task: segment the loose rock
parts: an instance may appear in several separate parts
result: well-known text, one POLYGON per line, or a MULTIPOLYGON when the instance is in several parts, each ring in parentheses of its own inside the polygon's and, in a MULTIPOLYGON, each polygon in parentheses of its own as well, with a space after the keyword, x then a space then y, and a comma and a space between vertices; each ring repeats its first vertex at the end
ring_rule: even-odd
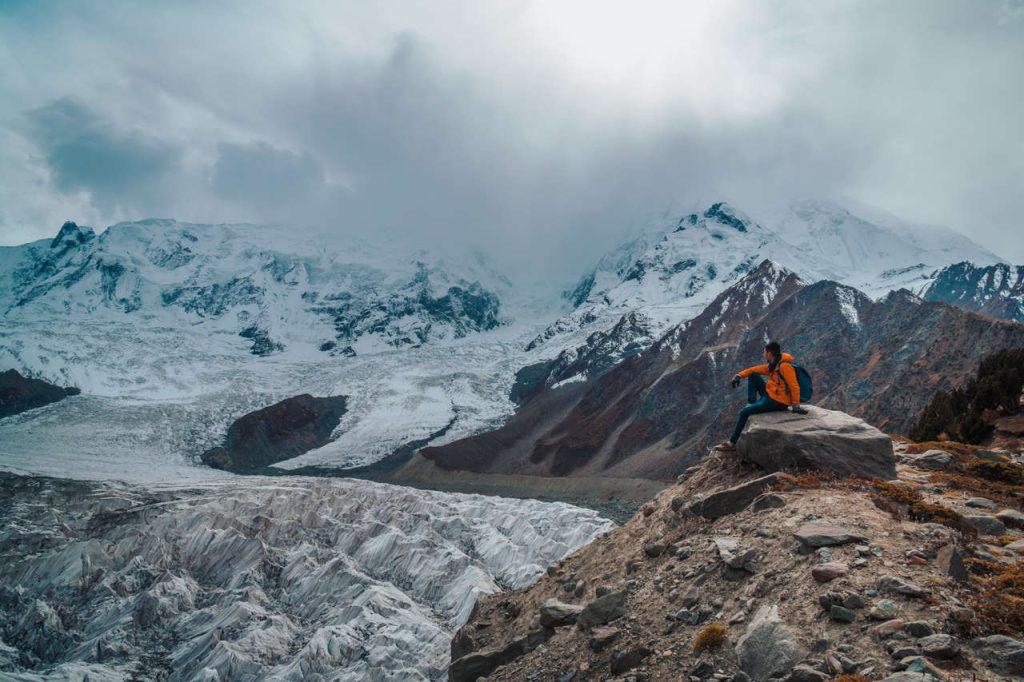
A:
POLYGON ((749 624, 745 633, 737 642, 735 648, 740 668, 744 672, 755 682, 761 682, 787 673, 794 667, 800 656, 793 632, 780 620, 776 606, 761 608, 749 624))
POLYGON ((794 534, 798 541, 806 548, 813 548, 842 545, 866 540, 865 537, 838 525, 817 521, 804 524, 794 534))
POLYGON ((839 562, 827 562, 813 567, 811 571, 813 578, 819 582, 829 582, 839 577, 849 574, 849 568, 845 563, 839 562))
POLYGON ((992 635, 987 637, 979 638, 971 642, 972 649, 987 663, 990 668, 1003 675, 1024 675, 1024 642, 1004 635, 992 635))
POLYGON ((929 594, 928 591, 910 582, 893 575, 882 575, 876 581, 876 588, 880 593, 887 594, 898 594, 914 598, 924 598, 929 594))
POLYGON ((1002 521, 996 517, 985 514, 964 516, 964 521, 978 532, 979 535, 989 535, 998 536, 1006 533, 1006 527, 1002 521))

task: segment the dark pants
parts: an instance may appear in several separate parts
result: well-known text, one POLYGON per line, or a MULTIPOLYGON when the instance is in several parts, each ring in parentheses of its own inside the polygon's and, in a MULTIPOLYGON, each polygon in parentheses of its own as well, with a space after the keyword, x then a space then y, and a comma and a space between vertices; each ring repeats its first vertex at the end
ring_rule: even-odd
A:
POLYGON ((749 417, 754 414, 786 410, 787 406, 774 400, 767 395, 763 376, 759 374, 753 374, 748 377, 748 405, 740 411, 734 431, 729 440, 733 445, 737 442, 744 427, 749 417))

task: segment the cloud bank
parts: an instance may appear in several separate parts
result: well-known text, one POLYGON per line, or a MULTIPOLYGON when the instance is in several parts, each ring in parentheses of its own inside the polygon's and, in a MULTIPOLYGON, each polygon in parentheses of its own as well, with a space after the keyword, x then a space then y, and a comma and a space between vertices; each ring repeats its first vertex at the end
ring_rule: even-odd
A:
POLYGON ((367 3, 185 2, 176 4, 24 2, 0 3, 0 244, 49 237, 67 217, 100 227, 120 220, 159 216, 199 222, 258 222, 327 229, 341 238, 386 234, 415 246, 470 245, 492 254, 507 266, 540 276, 560 271, 569 278, 632 230, 666 214, 720 198, 765 212, 795 198, 845 196, 879 206, 909 220, 954 226, 1009 260, 1024 262, 1024 127, 1019 124, 1024 105, 1024 11, 1020 2, 661 2, 406 2, 374 8, 367 3))

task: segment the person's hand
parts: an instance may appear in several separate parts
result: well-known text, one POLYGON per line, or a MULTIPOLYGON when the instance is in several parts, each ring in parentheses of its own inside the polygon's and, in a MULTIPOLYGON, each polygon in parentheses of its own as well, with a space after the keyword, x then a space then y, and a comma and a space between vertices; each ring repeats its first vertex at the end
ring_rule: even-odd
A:
POLYGON ((803 408, 800 404, 796 404, 789 407, 790 411, 794 413, 803 415, 809 412, 803 408))
POLYGON ((730 383, 732 388, 736 388, 740 385, 741 381, 741 378, 737 373, 732 379, 730 383))

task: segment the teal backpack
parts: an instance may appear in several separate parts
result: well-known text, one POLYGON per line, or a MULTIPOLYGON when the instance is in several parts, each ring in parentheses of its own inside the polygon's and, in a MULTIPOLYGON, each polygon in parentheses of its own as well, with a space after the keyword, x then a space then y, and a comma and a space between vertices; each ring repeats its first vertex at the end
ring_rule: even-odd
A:
POLYGON ((813 381, 808 371, 801 365, 797 363, 790 363, 795 370, 800 392, 799 399, 800 403, 806 403, 811 401, 813 396, 813 381))

